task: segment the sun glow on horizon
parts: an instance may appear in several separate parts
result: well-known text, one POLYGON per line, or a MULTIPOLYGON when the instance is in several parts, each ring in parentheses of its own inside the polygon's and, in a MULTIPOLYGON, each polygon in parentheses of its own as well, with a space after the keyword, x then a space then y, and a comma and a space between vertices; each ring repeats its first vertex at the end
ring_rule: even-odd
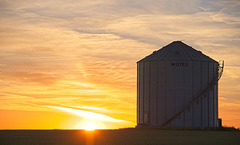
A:
MULTIPOLYGON (((77 108, 77 109, 59 106, 44 106, 46 107, 56 109, 62 112, 67 112, 65 113, 71 114, 80 118, 74 121, 70 121, 69 124, 71 124, 70 126, 75 129, 82 129, 90 131, 90 130, 101 129, 108 129, 121 128, 135 125, 134 123, 129 121, 120 119, 106 115, 103 113, 92 112, 92 109, 91 111, 82 110, 77 108)), ((90 107, 90 110, 91 109, 95 108, 94 107, 90 107)), ((107 112, 109 111, 105 110, 103 110, 107 112)), ((98 110, 99 110, 99 108, 95 109, 98 110)), ((89 108, 89 107, 85 107, 85 108, 89 108)))
POLYGON ((86 123, 85 125, 84 123, 84 128, 83 129, 87 131, 93 131, 97 129, 95 124, 93 123, 86 123))

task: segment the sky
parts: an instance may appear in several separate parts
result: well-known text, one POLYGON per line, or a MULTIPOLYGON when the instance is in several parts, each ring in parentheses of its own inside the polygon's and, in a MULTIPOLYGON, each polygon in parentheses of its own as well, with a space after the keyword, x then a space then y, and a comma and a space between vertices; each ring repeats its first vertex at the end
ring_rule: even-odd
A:
POLYGON ((98 128, 106 129, 113 128, 134 127, 136 123, 136 84, 137 70, 136 62, 139 60, 173 41, 182 41, 216 60, 225 60, 224 74, 219 82, 219 117, 223 119, 223 126, 229 126, 240 127, 240 7, 240 0, 234 0, 114 0, 17 0, 0 0, 0 129, 75 129, 84 128, 87 124, 92 123, 98 128))

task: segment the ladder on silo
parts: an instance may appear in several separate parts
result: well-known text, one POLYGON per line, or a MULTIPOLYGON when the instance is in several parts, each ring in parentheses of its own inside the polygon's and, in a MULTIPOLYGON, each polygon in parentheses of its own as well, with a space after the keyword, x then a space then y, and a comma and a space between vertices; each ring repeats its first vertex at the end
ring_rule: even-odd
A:
POLYGON ((198 96, 190 100, 182 109, 172 116, 165 121, 161 126, 162 127, 166 126, 168 124, 173 120, 176 118, 189 107, 196 101, 203 96, 211 89, 217 84, 222 75, 224 66, 224 60, 220 60, 218 64, 218 70, 214 77, 213 78, 213 79, 207 87, 207 88, 202 91, 198 96))

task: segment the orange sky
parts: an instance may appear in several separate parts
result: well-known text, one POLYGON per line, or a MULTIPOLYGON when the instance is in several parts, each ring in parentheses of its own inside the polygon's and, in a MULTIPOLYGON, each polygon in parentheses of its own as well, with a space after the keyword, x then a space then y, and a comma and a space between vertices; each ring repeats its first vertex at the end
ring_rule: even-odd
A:
POLYGON ((136 62, 156 50, 176 40, 180 40, 189 45, 201 51, 216 60, 225 60, 225 66, 223 75, 219 83, 219 117, 223 118, 223 125, 240 127, 240 50, 239 46, 240 40, 240 2, 236 0, 225 1, 221 0, 185 0, 181 1, 171 0, 156 1, 152 0, 133 1, 125 0, 108 0, 82 1, 72 0, 67 2, 59 0, 28 0, 24 1, 0 1, 0 117, 0 129, 68 129, 84 128, 84 124, 93 122, 97 128, 109 128, 132 127, 136 125, 136 62))

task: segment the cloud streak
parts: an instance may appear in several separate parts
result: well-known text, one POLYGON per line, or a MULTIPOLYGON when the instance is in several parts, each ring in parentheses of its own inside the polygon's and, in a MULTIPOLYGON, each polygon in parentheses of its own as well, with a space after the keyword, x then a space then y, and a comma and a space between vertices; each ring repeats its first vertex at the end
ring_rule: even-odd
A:
POLYGON ((58 106, 46 106, 48 107, 62 111, 67 112, 72 114, 83 118, 88 120, 101 121, 109 122, 120 123, 129 123, 128 121, 117 119, 111 117, 103 114, 97 113, 92 112, 88 111, 81 110, 69 108, 58 106))

